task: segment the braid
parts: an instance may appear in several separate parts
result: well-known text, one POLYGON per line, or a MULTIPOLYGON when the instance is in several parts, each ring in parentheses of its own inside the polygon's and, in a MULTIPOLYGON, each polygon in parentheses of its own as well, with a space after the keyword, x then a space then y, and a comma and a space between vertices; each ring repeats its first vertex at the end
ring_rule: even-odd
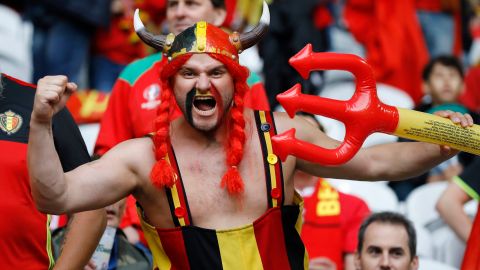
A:
POLYGON ((172 101, 172 91, 169 78, 174 75, 177 70, 189 59, 189 54, 184 57, 179 57, 164 67, 161 74, 161 102, 157 111, 157 116, 154 122, 155 132, 153 136, 154 149, 156 162, 153 167, 150 174, 151 180, 154 186, 158 188, 162 188, 165 186, 172 187, 175 180, 173 169, 170 164, 166 159, 168 149, 170 124, 170 113, 173 107, 172 101))
POLYGON ((234 103, 230 111, 231 118, 228 123, 229 127, 229 132, 226 147, 226 163, 228 167, 227 171, 222 178, 221 187, 226 187, 227 191, 232 195, 238 195, 244 192, 244 184, 238 169, 238 166, 243 158, 244 150, 244 146, 246 139, 245 130, 245 122, 243 114, 244 108, 244 96, 248 88, 246 81, 248 74, 248 70, 230 59, 221 55, 211 54, 212 57, 224 63, 234 79, 235 83, 234 103))

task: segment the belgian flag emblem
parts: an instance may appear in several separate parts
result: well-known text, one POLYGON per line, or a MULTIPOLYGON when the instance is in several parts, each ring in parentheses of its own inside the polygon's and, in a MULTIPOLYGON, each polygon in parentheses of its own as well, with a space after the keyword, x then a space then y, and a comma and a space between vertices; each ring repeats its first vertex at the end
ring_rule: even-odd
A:
POLYGON ((23 123, 23 120, 21 116, 10 110, 0 114, 0 129, 5 132, 9 135, 11 135, 15 133, 19 130, 23 123))

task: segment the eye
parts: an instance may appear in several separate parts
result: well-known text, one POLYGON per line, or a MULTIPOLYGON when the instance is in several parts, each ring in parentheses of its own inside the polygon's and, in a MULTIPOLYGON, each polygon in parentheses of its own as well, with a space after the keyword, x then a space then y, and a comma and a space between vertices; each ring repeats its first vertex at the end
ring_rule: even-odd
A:
POLYGON ((180 71, 180 75, 185 78, 193 78, 196 74, 191 70, 187 69, 183 69, 180 71))
POLYGON ((214 78, 219 78, 223 76, 226 72, 225 68, 217 68, 213 69, 210 73, 210 76, 214 78))
POLYGON ((200 4, 196 1, 188 1, 188 0, 184 3, 188 6, 197 6, 200 4))
POLYGON ((377 256, 381 255, 382 251, 380 248, 372 247, 371 247, 367 249, 367 254, 371 255, 372 256, 377 256))
POLYGON ((168 1, 167 6, 168 8, 172 8, 178 5, 178 1, 168 1))
POLYGON ((405 255, 405 252, 401 249, 396 249, 391 251, 392 256, 396 257, 398 257, 396 258, 401 257, 405 255))

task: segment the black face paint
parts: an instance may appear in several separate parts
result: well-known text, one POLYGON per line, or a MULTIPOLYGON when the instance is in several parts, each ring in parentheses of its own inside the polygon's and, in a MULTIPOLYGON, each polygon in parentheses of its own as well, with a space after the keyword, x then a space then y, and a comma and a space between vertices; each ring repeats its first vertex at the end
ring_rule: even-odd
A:
POLYGON ((196 93, 196 89, 195 87, 191 89, 187 94, 185 102, 186 114, 185 116, 187 121, 189 122, 191 126, 194 126, 193 123, 192 108, 193 110, 193 101, 196 93))

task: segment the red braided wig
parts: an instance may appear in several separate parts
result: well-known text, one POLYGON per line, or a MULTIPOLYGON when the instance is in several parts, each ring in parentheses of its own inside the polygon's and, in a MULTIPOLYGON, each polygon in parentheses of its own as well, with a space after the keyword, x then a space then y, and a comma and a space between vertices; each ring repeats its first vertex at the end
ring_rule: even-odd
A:
MULTIPOLYGON (((244 189, 244 184, 239 172, 238 167, 243 157, 244 151, 244 146, 246 138, 244 129, 245 127, 245 122, 243 114, 244 108, 244 95, 249 89, 246 81, 248 77, 249 73, 248 69, 240 65, 230 58, 223 55, 211 53, 209 56, 221 62, 226 66, 234 81, 235 90, 233 100, 233 105, 230 110, 230 117, 227 122, 229 132, 227 136, 227 141, 225 146, 226 156, 227 171, 222 178, 220 185, 226 188, 230 195, 239 195, 243 193, 244 189)), ((191 53, 176 58, 163 68, 161 75, 162 89, 161 100, 161 104, 158 109, 155 124, 156 131, 153 138, 155 149, 155 157, 157 161, 151 172, 152 183, 159 188, 166 186, 172 187, 174 183, 173 170, 170 165, 165 159, 167 152, 167 143, 169 143, 169 116, 172 99, 172 88, 170 83, 170 79, 190 57, 191 53)))
POLYGON ((170 123, 169 118, 171 109, 174 102, 172 98, 173 96, 169 78, 173 76, 188 59, 190 58, 191 54, 186 54, 185 56, 179 57, 165 66, 161 73, 161 102, 157 110, 157 116, 154 122, 155 132, 153 136, 154 149, 156 162, 151 171, 150 175, 153 185, 160 189, 165 186, 172 187, 174 183, 174 172, 169 162, 166 160, 169 140, 170 123))

